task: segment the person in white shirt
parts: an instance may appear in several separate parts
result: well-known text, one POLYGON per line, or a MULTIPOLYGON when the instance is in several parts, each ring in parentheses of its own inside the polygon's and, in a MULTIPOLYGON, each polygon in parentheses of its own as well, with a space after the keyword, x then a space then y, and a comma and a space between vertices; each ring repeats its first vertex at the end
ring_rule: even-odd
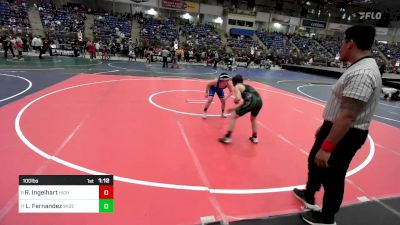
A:
POLYGON ((32 46, 34 50, 37 50, 37 39, 39 39, 35 36, 32 40, 31 45, 32 46))
POLYGON ((305 190, 293 189, 295 197, 302 201, 306 207, 312 209, 300 215, 307 224, 336 225, 335 215, 339 210, 343 199, 346 173, 354 156, 366 141, 370 124, 381 94, 382 82, 381 75, 375 59, 371 57, 371 50, 376 33, 374 27, 357 25, 349 28, 345 32, 345 36, 341 43, 340 54, 340 60, 351 64, 332 88, 332 93, 323 113, 324 122, 317 132, 315 141, 308 158, 308 178, 305 190), (324 194, 322 211, 313 211, 319 209, 315 204, 314 194, 322 187, 324 187, 324 194))
POLYGON ((309 60, 308 64, 311 65, 313 64, 313 60, 312 56, 309 60))
POLYGON ((128 60, 131 61, 129 60, 134 59, 136 62, 136 55, 134 49, 135 48, 131 48, 128 55, 128 60))
POLYGON ((42 56, 44 50, 43 47, 43 43, 41 37, 39 36, 36 41, 36 44, 39 51, 39 59, 40 59, 44 58, 42 56))
POLYGON ((97 57, 100 53, 100 43, 98 42, 96 42, 95 45, 96 52, 95 57, 97 54, 97 57))
POLYGON ((382 87, 382 91, 381 91, 383 95, 383 98, 387 100, 400 101, 400 91, 398 89, 394 88, 386 87, 382 87))
POLYGON ((23 43, 22 39, 18 36, 15 40, 15 46, 18 52, 18 59, 22 60, 23 59, 22 57, 23 47, 23 43))
POLYGON ((162 51, 161 50, 161 54, 163 61, 163 68, 168 68, 168 59, 167 61, 169 54, 170 56, 170 52, 164 47, 162 51))

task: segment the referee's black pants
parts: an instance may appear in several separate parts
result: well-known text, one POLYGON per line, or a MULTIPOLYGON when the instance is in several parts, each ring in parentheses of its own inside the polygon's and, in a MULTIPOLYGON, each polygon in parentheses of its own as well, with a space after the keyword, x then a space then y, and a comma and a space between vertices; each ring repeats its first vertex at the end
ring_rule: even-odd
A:
POLYGON ((164 67, 168 68, 168 64, 167 57, 163 57, 163 68, 166 68, 164 67))
POLYGON ((316 138, 308 159, 308 179, 306 189, 308 194, 313 195, 320 189, 322 184, 324 188, 323 206, 322 211, 324 216, 330 219, 334 219, 334 215, 338 212, 343 199, 346 173, 349 167, 350 163, 357 151, 365 142, 368 135, 368 130, 363 130, 352 128, 351 127, 342 139, 336 146, 332 153, 328 162, 329 166, 328 168, 321 168, 316 165, 314 161, 316 154, 320 150, 322 143, 329 133, 332 127, 332 123, 328 121, 324 121, 316 138))

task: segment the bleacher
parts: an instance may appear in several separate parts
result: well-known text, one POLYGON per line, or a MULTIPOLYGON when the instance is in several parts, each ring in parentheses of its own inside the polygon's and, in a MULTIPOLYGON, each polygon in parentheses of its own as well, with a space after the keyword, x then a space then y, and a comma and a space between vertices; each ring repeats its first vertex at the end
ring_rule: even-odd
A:
POLYGON ((177 40, 178 38, 178 34, 176 24, 174 20, 169 18, 167 18, 160 20, 152 18, 145 18, 143 23, 141 27, 140 37, 145 40, 160 41, 167 41, 171 42, 177 40))
POLYGON ((98 38, 103 40, 104 39, 113 39, 119 37, 130 38, 131 36, 132 22, 131 20, 127 18, 122 16, 120 17, 112 16, 105 12, 95 12, 95 20, 93 30, 98 38))
POLYGON ((400 60, 400 43, 398 42, 399 43, 390 44, 378 43, 377 46, 385 55, 389 60, 393 61, 400 60))
POLYGON ((27 9, 27 5, 25 0, 21 0, 17 2, 12 2, 0 0, 0 25, 3 26, 11 28, 13 27, 16 28, 25 28, 30 27, 30 23, 28 17, 27 9))
POLYGON ((186 22, 182 28, 182 33, 186 38, 187 43, 189 43, 194 47, 198 47, 200 46, 205 47, 212 46, 223 47, 222 42, 220 36, 211 26, 205 25, 194 25, 186 22))
POLYGON ((85 15, 85 9, 75 6, 65 6, 61 9, 57 9, 54 3, 50 0, 38 0, 38 6, 40 15, 43 28, 51 34, 62 35, 66 33, 80 32, 78 31, 84 32, 84 22, 86 18, 85 15))
POLYGON ((296 45, 304 55, 310 55, 312 54, 318 57, 322 57, 333 56, 333 54, 331 53, 317 42, 317 41, 311 38, 299 36, 295 36, 291 38, 292 42, 292 43, 296 45))
POLYGON ((340 49, 340 43, 338 41, 328 40, 320 40, 320 42, 328 51, 334 55, 338 54, 340 49))
POLYGON ((256 31, 256 34, 261 41, 270 49, 273 49, 278 52, 284 55, 285 55, 289 54, 289 50, 287 44, 287 37, 281 33, 269 33, 258 31, 256 31))
POLYGON ((228 46, 232 47, 234 49, 250 49, 251 47, 258 48, 259 48, 258 42, 254 40, 250 37, 246 36, 242 37, 244 38, 240 37, 233 37, 228 39, 228 46))

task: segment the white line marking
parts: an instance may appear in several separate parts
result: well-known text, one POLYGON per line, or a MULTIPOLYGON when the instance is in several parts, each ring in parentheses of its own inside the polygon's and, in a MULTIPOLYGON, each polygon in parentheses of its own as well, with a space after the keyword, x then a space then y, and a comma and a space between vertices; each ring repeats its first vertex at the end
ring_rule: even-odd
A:
POLYGON ((201 179, 204 184, 208 187, 210 186, 210 184, 207 178, 199 160, 191 145, 184 129, 182 125, 179 120, 177 120, 177 124, 179 128, 181 134, 183 138, 187 148, 189 151, 189 152, 201 179))
MULTIPOLYGON (((7 213, 18 203, 17 199, 19 195, 18 196, 18 191, 6 204, 1 210, 0 213, 0 221, 4 218, 7 213)), ((82 124, 82 121, 72 132, 62 143, 57 149, 54 154, 55 155, 57 155, 65 146, 72 138, 76 133, 78 131, 82 124)), ((34 174, 37 175, 38 175, 42 174, 44 170, 48 167, 50 160, 47 160, 38 168, 34 174)))
POLYGON ((28 81, 28 87, 26 88, 22 91, 9 97, 2 99, 0 99, 0 102, 6 101, 10 99, 20 95, 24 93, 29 90, 32 86, 32 82, 30 80, 20 76, 11 75, 7 74, 0 74, 2 76, 6 76, 18 78, 26 81, 27 83, 28 81))
POLYGON ((375 145, 373 140, 371 136, 368 133, 368 137, 370 146, 370 150, 368 155, 366 159, 359 165, 355 168, 351 170, 346 173, 346 177, 352 176, 353 175, 360 171, 368 165, 372 160, 374 156, 375 152, 375 145))
POLYGON ((279 80, 275 83, 279 84, 282 83, 310 83, 310 81, 308 80, 279 80))
POLYGON ((259 121, 256 122, 262 127, 268 130, 269 130, 276 135, 282 140, 293 147, 297 149, 301 152, 306 155, 309 155, 309 153, 303 149, 299 147, 293 143, 291 142, 276 131, 273 129, 268 127, 263 123, 259 121))
MULTIPOLYGON (((25 70, 25 68, 21 70, 26 71, 43 71, 58 70, 63 70, 66 68, 26 68, 25 70)), ((0 69, 0 71, 14 71, 17 69, 13 68, 15 69, 0 69)))
POLYGON ((204 83, 208 83, 209 81, 210 80, 206 80, 198 78, 191 77, 187 78, 180 76, 151 76, 153 77, 149 77, 149 79, 154 78, 158 78, 162 79, 169 78, 176 78, 178 80, 182 80, 195 81, 204 83))
MULTIPOLYGON (((17 68, 18 70, 29 71, 44 71, 61 70, 65 70, 65 68, 17 68)), ((61 65, 69 68, 73 67, 81 67, 90 66, 94 66, 102 64, 102 62, 101 62, 94 64, 76 65, 61 65)), ((15 68, 11 69, 0 69, 0 71, 14 71, 17 69, 15 68)), ((52 63, 54 62, 49 62, 52 63)), ((79 68, 75 68, 77 69, 79 68)), ((86 69, 85 67, 84 69, 86 69)))
POLYGON ((123 63, 121 62, 117 62, 113 63, 109 63, 108 66, 114 68, 128 71, 137 72, 145 72, 161 74, 176 74, 189 75, 193 75, 210 74, 214 74, 218 72, 217 70, 213 70, 213 72, 199 73, 189 73, 185 72, 181 73, 175 73, 174 71, 168 72, 162 72, 149 70, 133 69, 126 68, 117 66, 115 66, 112 64, 119 63, 123 63))
POLYGON ((398 106, 387 104, 380 102, 379 103, 379 104, 391 107, 400 109, 400 107, 398 106))
POLYGON ((262 194, 273 193, 282 192, 293 191, 294 188, 303 189, 305 188, 305 185, 297 185, 293 186, 290 186, 273 188, 257 189, 210 189, 209 193, 220 194, 227 194, 234 195, 232 194, 238 195, 257 194, 262 194))
MULTIPOLYGON (((371 197, 371 199, 379 204, 396 215, 396 216, 400 217, 400 212, 390 206, 386 204, 382 201, 381 200, 374 197, 371 197)), ((349 179, 346 179, 346 181, 353 185, 355 187, 361 192, 366 195, 367 195, 367 192, 364 190, 359 186, 353 182, 349 179)))
POLYGON ((293 110, 296 110, 294 111, 301 113, 305 113, 303 111, 298 109, 294 107, 293 106, 293 110))
POLYGON ((275 83, 280 83, 293 82, 299 82, 299 80, 280 80, 275 83))
MULTIPOLYGON (((370 145, 370 150, 368 155, 366 159, 359 165, 355 168, 351 170, 346 173, 346 177, 348 177, 355 174, 356 173, 360 171, 369 164, 372 160, 375 153, 375 145, 373 140, 371 136, 368 133, 368 137, 370 145)), ((270 128, 264 125, 264 127, 270 129, 270 128)), ((321 104, 315 103, 313 103, 319 105, 321 104)))
POLYGON ((375 117, 381 118, 387 120, 398 122, 400 123, 400 121, 398 120, 393 119, 381 116, 377 115, 372 115, 375 117))
MULTIPOLYGON (((323 100, 312 96, 307 94, 300 90, 302 87, 313 86, 325 86, 323 85, 317 85, 310 84, 306 85, 302 85, 297 87, 297 91, 306 96, 315 100, 317 100, 325 103, 327 102, 323 100)), ((398 122, 400 123, 400 121, 395 119, 385 117, 377 115, 372 115, 375 117, 387 120, 398 122)))
POLYGON ((289 144, 293 144, 291 142, 281 135, 279 134, 276 135, 285 142, 289 144))
POLYGON ((108 63, 108 66, 114 68, 123 70, 127 70, 129 68, 120 67, 112 65, 114 63, 108 63))
MULTIPOLYGON (((193 148, 190 143, 182 124, 181 124, 179 120, 177 120, 177 123, 182 136, 188 149, 197 171, 203 184, 207 187, 211 186, 205 173, 204 170, 201 165, 200 161, 197 156, 193 148)), ((222 221, 227 221, 225 215, 221 209, 221 208, 218 202, 213 195, 209 195, 209 200, 212 205, 221 217, 222 221)))
POLYGON ((173 71, 169 72, 163 72, 151 71, 149 72, 153 72, 161 74, 174 74, 189 75, 196 75, 211 74, 215 74, 219 71, 214 70, 213 72, 199 73, 181 72, 183 73, 174 73, 173 71))
POLYGON ((372 197, 372 200, 375 201, 385 208, 390 211, 398 217, 400 217, 400 212, 395 209, 392 207, 386 204, 382 201, 374 197, 372 197))
POLYGON ((200 217, 200 219, 201 225, 205 225, 216 222, 216 218, 213 216, 203 216, 205 217, 200 217))
POLYGON ((332 85, 332 84, 327 82, 327 81, 311 80, 278 80, 280 81, 275 82, 279 84, 282 83, 311 83, 315 82, 316 83, 327 83, 323 85, 332 85))
POLYGON ((207 102, 208 100, 207 99, 201 100, 190 99, 186 99, 187 102, 207 102))
POLYGON ((86 118, 82 120, 74 129, 56 150, 53 156, 51 157, 53 157, 59 153, 66 145, 75 135, 81 127, 86 120, 88 118, 86 118))
POLYGON ((6 203, 2 209, 1 208, 0 215, 0 222, 8 213, 18 202, 18 191, 16 195, 15 193, 14 196, 8 201, 6 203))
POLYGON ((377 143, 375 143, 376 146, 381 148, 385 148, 383 146, 377 143))
MULTIPOLYGON (((96 175, 103 175, 107 174, 80 166, 48 154, 33 144, 26 138, 21 129, 21 119, 23 114, 31 105, 40 100, 51 95, 76 88, 106 83, 126 81, 142 81, 155 80, 172 81, 181 80, 192 81, 185 79, 161 79, 163 78, 152 79, 146 78, 148 79, 130 79, 108 80, 82 84, 64 88, 62 89, 56 90, 41 96, 33 100, 23 107, 18 113, 14 124, 16 132, 21 141, 33 151, 45 158, 51 160, 68 167, 86 173, 96 175)), ((203 186, 199 186, 183 185, 154 182, 134 179, 118 176, 114 176, 114 179, 118 181, 140 185, 162 188, 197 191, 204 191, 215 194, 262 194, 280 192, 291 191, 296 188, 304 189, 306 185, 298 185, 282 187, 258 189, 214 189, 203 186)), ((346 174, 348 176, 355 174, 366 166, 372 160, 375 150, 374 143, 371 137, 368 136, 370 143, 370 152, 366 160, 360 165, 346 174)), ((306 98, 291 94, 260 88, 256 88, 258 89, 293 97, 299 99, 318 105, 323 106, 323 105, 310 100, 306 98)), ((197 80, 191 80, 197 82, 197 80)))
POLYGON ((311 100, 302 96, 301 96, 294 94, 288 93, 277 91, 272 90, 263 88, 260 88, 256 87, 257 90, 262 90, 268 92, 280 94, 286 96, 288 96, 294 98, 311 103, 319 106, 324 107, 325 105, 320 103, 318 100, 318 102, 314 101, 311 100))
MULTIPOLYGON (((188 100, 190 99, 186 100, 187 103, 196 104, 204 104, 209 100, 188 100)), ((212 101, 211 104, 213 104, 216 102, 212 101)))
POLYGON ((390 114, 399 115, 399 113, 391 111, 388 111, 390 114))
POLYGON ((367 197, 365 196, 361 196, 356 198, 361 202, 367 202, 371 200, 367 197))
POLYGON ((400 153, 396 151, 385 147, 377 143, 375 143, 376 146, 383 149, 384 150, 392 153, 398 156, 400 156, 400 153))
POLYGON ((302 85, 297 87, 297 91, 306 96, 313 99, 321 102, 326 103, 326 101, 320 99, 307 94, 302 91, 301 90, 302 87, 313 86, 315 85, 309 84, 305 85, 302 85))
MULTIPOLYGON (((164 107, 156 103, 155 102, 153 99, 155 96, 166 93, 181 92, 205 92, 202 90, 169 90, 167 91, 163 91, 155 93, 149 96, 148 100, 150 103, 158 108, 172 112, 180 114, 195 116, 202 116, 202 113, 193 113, 180 111, 164 107)), ((217 116, 219 117, 222 115, 218 114, 208 114, 208 116, 217 117, 217 116)), ((231 114, 225 114, 228 116, 231 114)))
POLYGON ((176 189, 181 190, 200 191, 204 191, 209 192, 209 188, 204 186, 194 186, 186 185, 168 184, 164 183, 154 182, 139 180, 128 178, 118 176, 114 176, 115 180, 117 180, 123 182, 135 184, 140 185, 155 187, 161 188, 176 189))
MULTIPOLYGON (((203 104, 206 102, 198 102, 194 101, 196 102, 190 101, 189 101, 186 103, 193 104, 203 104)), ((216 102, 211 102, 211 104, 214 104, 216 102)))
POLYGON ((121 70, 110 70, 112 71, 107 71, 103 72, 93 73, 94 74, 103 74, 112 73, 120 71, 121 70))

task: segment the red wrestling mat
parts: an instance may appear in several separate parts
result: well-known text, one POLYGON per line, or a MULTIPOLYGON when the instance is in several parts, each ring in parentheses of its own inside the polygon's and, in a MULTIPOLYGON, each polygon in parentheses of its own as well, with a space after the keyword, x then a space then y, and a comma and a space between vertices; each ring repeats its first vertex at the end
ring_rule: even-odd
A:
MULTIPOLYGON (((216 140, 225 133, 229 119, 220 118, 220 105, 217 95, 209 110, 210 116, 205 120, 200 117, 205 102, 204 93, 206 81, 187 79, 151 78, 119 76, 99 76, 82 74, 1 108, 0 145, 2 156, 0 160, 3 170, 3 177, 1 181, 0 224, 193 224, 200 223, 199 217, 212 215, 219 219, 234 220, 299 211, 300 205, 289 190, 305 183, 307 171, 307 155, 313 142, 314 132, 321 123, 322 104, 257 82, 247 82, 258 89, 265 104, 259 116, 259 144, 254 145, 247 139, 252 134, 248 115, 238 119, 230 145, 223 145, 216 140), (113 214, 18 214, 18 174, 84 174, 97 172, 115 175, 114 194, 115 208, 113 214)), ((397 176, 400 157, 399 144, 399 129, 377 122, 373 122, 369 139, 353 160, 346 188, 344 204, 357 203, 359 197, 376 198, 399 195, 400 185, 397 176)), ((233 102, 229 100, 226 108, 233 107, 233 102)))

